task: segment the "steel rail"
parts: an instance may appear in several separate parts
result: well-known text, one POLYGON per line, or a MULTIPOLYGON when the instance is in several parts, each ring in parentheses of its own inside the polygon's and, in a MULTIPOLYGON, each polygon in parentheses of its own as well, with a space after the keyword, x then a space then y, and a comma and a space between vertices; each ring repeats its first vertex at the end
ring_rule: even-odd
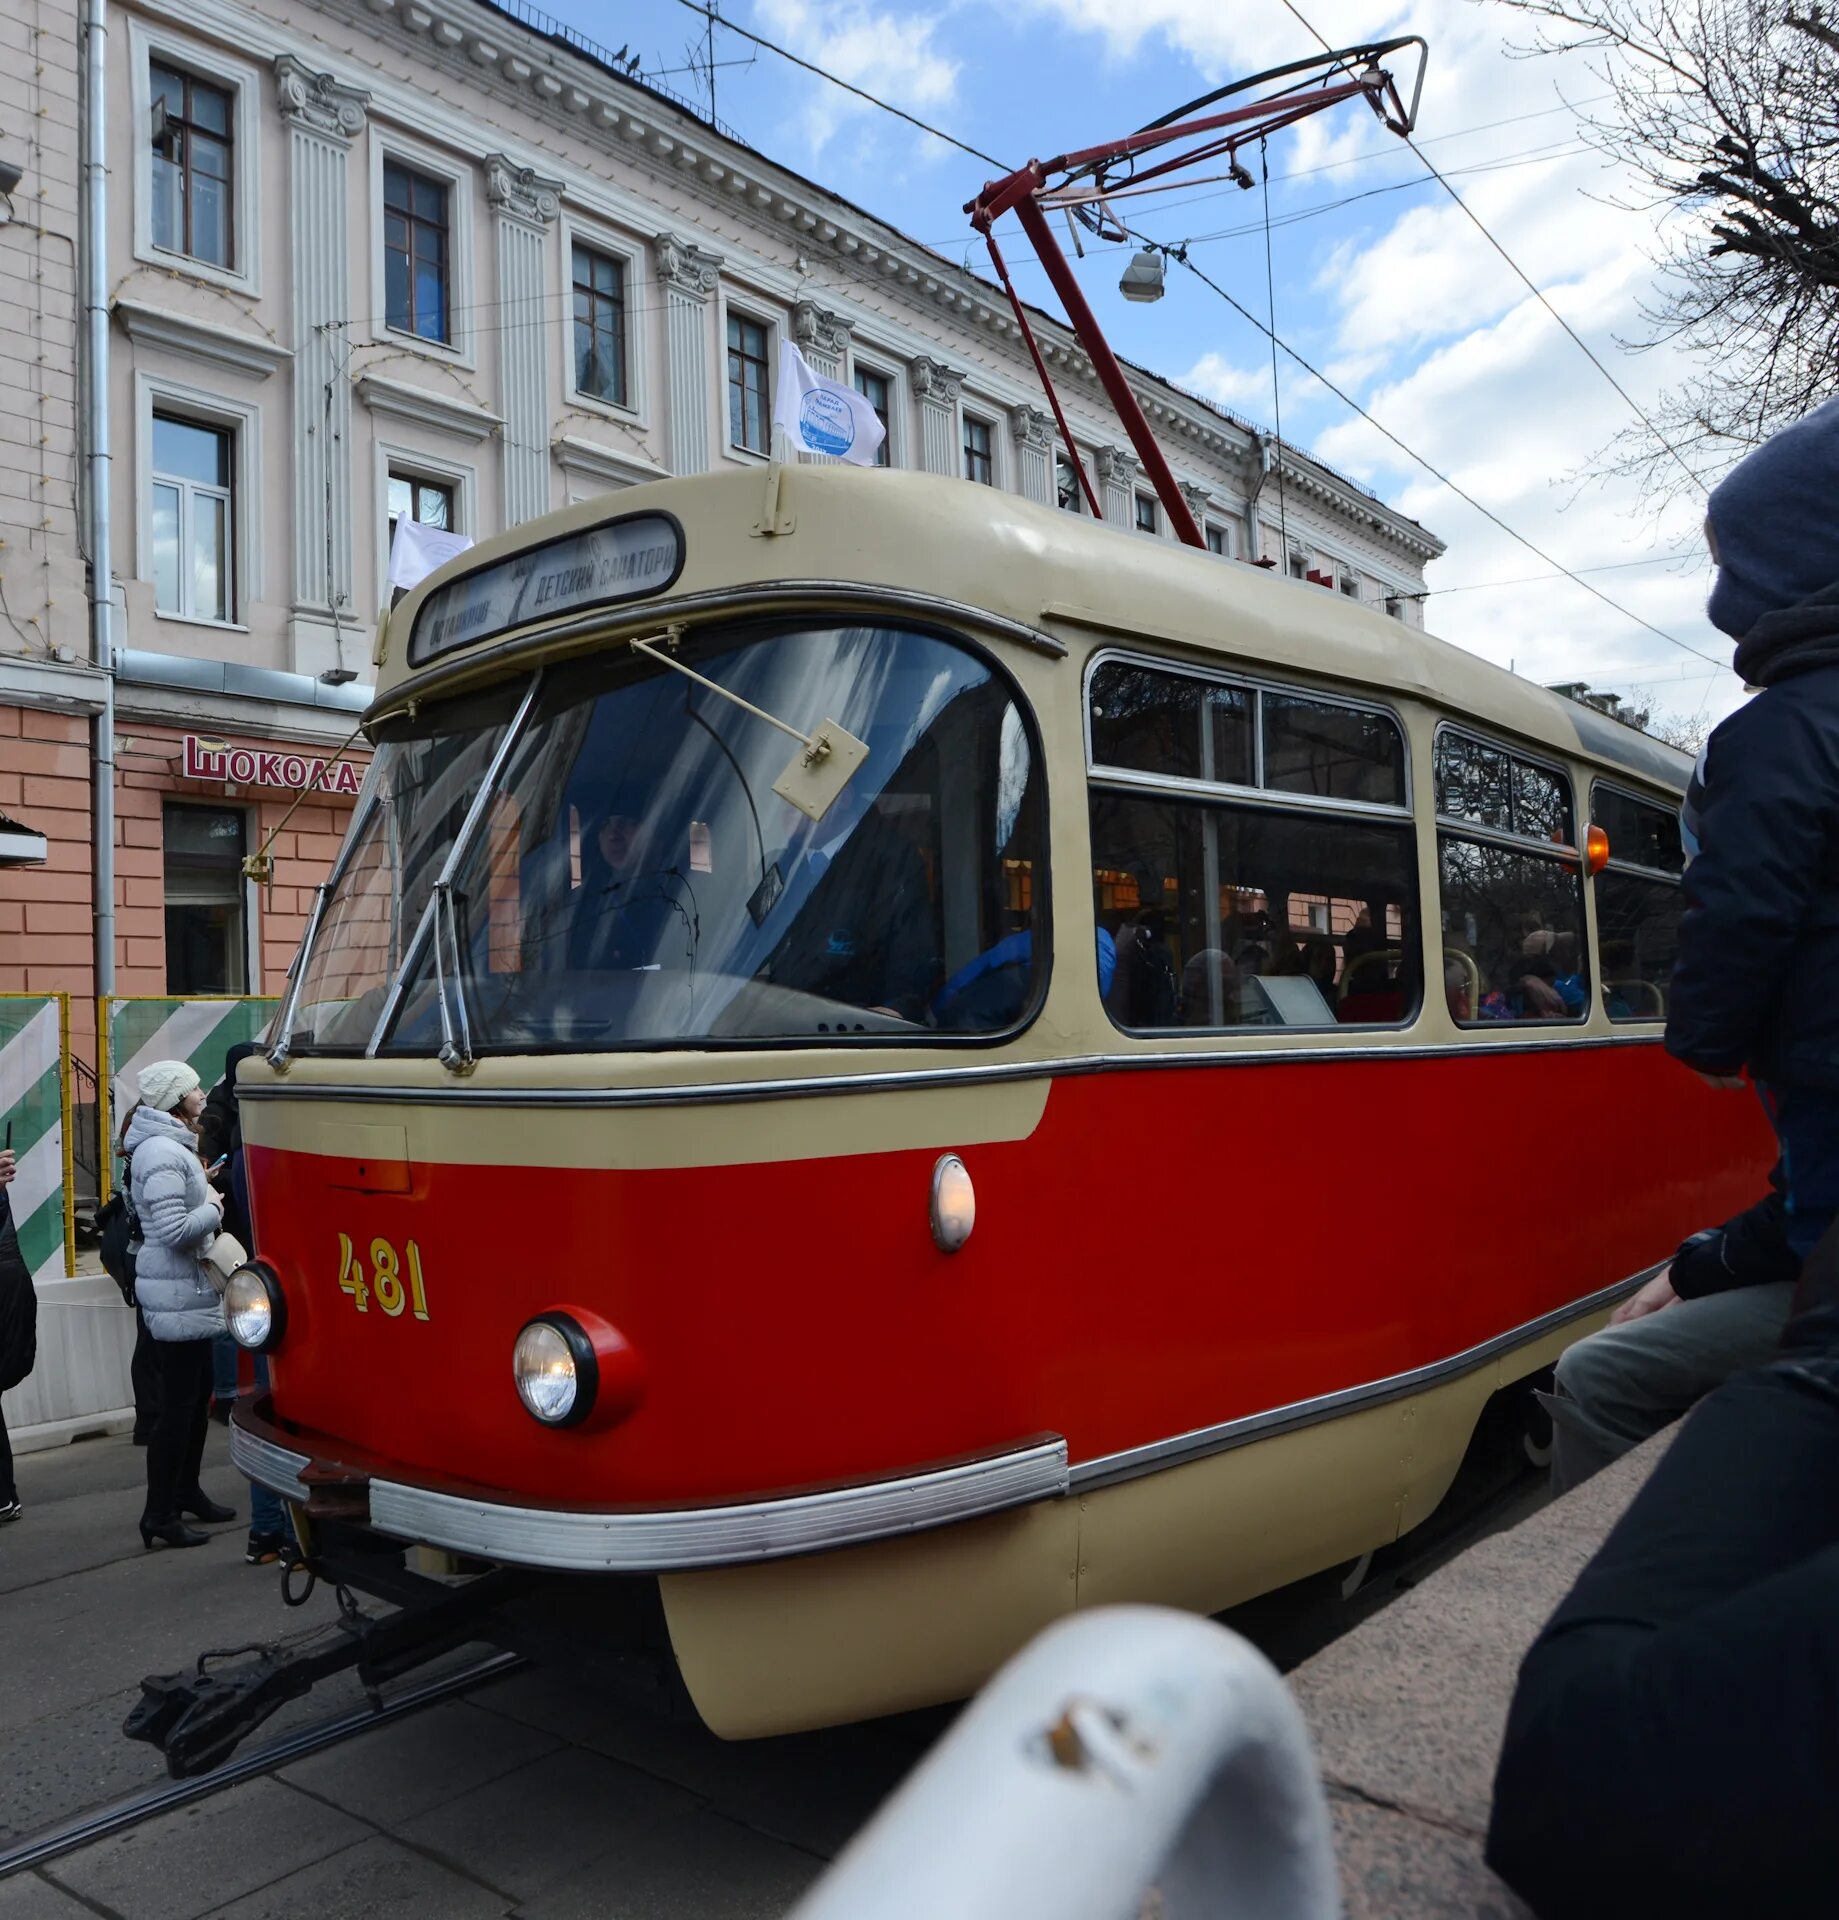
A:
POLYGON ((0 1852, 0 1881, 78 1850, 104 1838, 190 1804, 420 1710, 527 1664, 521 1655, 500 1652, 461 1671, 424 1682, 377 1706, 366 1706, 298 1730, 234 1758, 205 1776, 179 1781, 168 1781, 54 1825, 0 1852))

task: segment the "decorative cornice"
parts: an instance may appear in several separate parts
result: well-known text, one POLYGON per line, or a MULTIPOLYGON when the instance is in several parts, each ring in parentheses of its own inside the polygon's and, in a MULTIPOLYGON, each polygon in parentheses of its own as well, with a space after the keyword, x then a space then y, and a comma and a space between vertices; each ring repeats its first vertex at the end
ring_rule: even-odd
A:
POLYGON ((1102 486, 1127 488, 1133 485, 1139 465, 1130 450, 1114 446, 1100 446, 1094 452, 1094 467, 1102 486))
POLYGON ((389 379, 370 371, 360 371, 354 382, 357 395, 371 412, 403 419, 478 442, 503 429, 502 419, 483 407, 427 387, 389 379))
POLYGON ((559 212, 564 183, 538 175, 532 168, 520 166, 504 153, 492 153, 484 161, 487 201, 498 212, 540 227, 554 220, 559 212))
POLYGON ((920 400, 943 407, 955 407, 960 400, 965 371, 950 368, 926 355, 919 355, 911 362, 909 371, 913 391, 920 400))
POLYGON ((850 323, 832 311, 818 308, 811 300, 799 300, 792 309, 793 336, 800 347, 838 356, 846 354, 850 344, 852 328, 850 323))
POLYGON ((1024 405, 1014 409, 1010 416, 1010 430, 1018 449, 1043 453, 1050 450, 1054 442, 1055 424, 1051 415, 1042 409, 1024 405))
POLYGON ((342 84, 329 74, 315 71, 291 55, 281 53, 274 62, 278 107, 284 119, 298 128, 347 145, 363 130, 370 98, 369 92, 342 84))
POLYGON ((714 292, 718 283, 722 256, 701 247, 673 232, 665 231, 655 236, 654 245, 658 278, 667 286, 679 292, 705 298, 714 292))
POLYGON ((194 318, 186 314, 129 298, 117 298, 111 307, 115 317, 134 344, 159 347, 217 367, 265 379, 293 357, 291 350, 269 339, 194 318))
POLYGON ((669 477, 667 470, 633 455, 564 433, 551 443, 552 456, 564 471, 578 473, 590 479, 622 485, 636 484, 669 477))

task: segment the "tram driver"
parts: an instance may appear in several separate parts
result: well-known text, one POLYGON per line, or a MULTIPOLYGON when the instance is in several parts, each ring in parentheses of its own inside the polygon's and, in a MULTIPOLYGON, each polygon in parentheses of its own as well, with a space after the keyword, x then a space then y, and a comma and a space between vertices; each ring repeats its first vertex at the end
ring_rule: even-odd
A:
POLYGON ((660 870, 650 854, 653 836, 633 795, 609 795, 606 811, 582 838, 581 879, 571 907, 567 944, 567 966, 577 972, 609 972, 653 969, 670 962, 671 928, 685 924, 688 917, 672 883, 679 878, 673 870, 660 870))

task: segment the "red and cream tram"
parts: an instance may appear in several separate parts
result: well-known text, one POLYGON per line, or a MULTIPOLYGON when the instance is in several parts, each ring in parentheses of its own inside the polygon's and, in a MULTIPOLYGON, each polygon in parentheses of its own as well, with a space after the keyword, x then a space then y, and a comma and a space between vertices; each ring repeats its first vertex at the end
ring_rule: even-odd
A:
POLYGON ((231 1284, 234 1331, 269 1354, 273 1390, 238 1405, 236 1461, 294 1502, 311 1555, 341 1554, 336 1577, 396 1596, 405 1554, 598 1578, 602 1594, 642 1595, 700 1714, 730 1737, 813 1726, 961 1696, 1049 1619, 1100 1602, 1146 1599, 1210 1612, 1398 1537, 1437 1507, 1489 1396, 1544 1366, 1689 1232, 1754 1198, 1770 1156, 1760 1111, 1707 1093, 1659 1044, 1678 906, 1680 755, 1342 597, 960 482, 898 472, 782 468, 665 482, 564 511, 466 553, 395 608, 381 633, 372 772, 305 942, 270 1054, 240 1076, 260 1262, 231 1284))

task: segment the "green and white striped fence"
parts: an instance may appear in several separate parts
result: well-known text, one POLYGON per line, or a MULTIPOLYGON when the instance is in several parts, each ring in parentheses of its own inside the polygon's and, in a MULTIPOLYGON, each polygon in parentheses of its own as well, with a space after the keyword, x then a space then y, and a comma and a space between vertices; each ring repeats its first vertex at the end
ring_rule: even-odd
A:
POLYGON ((8 1196, 21 1252, 36 1285, 74 1273, 73 1198, 69 1152, 68 996, 62 993, 43 995, 0 995, 0 1142, 8 1125, 18 1168, 8 1196))
POLYGON ((102 1117, 103 1154, 102 1187, 106 1198, 114 1166, 114 1131, 138 1096, 138 1075, 146 1066, 164 1059, 188 1061, 208 1090, 222 1076, 226 1052, 234 1043, 260 1040, 279 1003, 274 997, 155 998, 132 996, 105 996, 101 1004, 100 1019, 104 1065, 100 1077, 105 1107, 102 1117))

